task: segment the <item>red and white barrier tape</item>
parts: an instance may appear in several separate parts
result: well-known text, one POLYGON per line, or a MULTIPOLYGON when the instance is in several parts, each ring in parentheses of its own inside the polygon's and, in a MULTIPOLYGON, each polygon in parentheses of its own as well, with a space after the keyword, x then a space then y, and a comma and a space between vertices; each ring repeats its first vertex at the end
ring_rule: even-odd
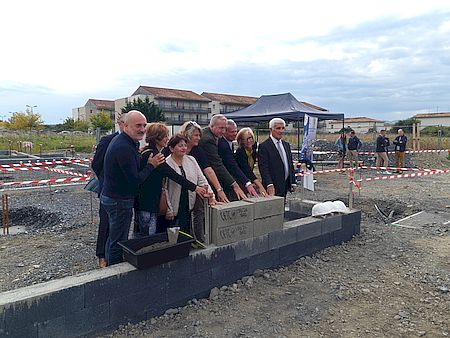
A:
MULTIPOLYGON (((404 152, 407 153, 434 153, 445 152, 449 152, 449 149, 440 149, 442 150, 436 149, 429 149, 427 150, 409 150, 404 152)), ((358 152, 358 154, 367 155, 374 155, 377 153, 375 152, 358 152)), ((389 151, 388 154, 393 154, 396 152, 394 151, 389 151)))
POLYGON ((83 174, 76 172, 68 171, 60 169, 51 168, 47 167, 14 167, 12 168, 4 168, 0 169, 0 172, 4 172, 25 171, 30 171, 43 170, 47 170, 53 172, 67 174, 74 176, 78 176, 85 177, 83 176, 88 176, 90 175, 83 174))
POLYGON ((450 173, 450 169, 441 170, 439 169, 435 169, 437 170, 422 172, 405 174, 393 175, 384 176, 380 177, 374 177, 355 180, 359 182, 364 181, 368 181, 383 180, 401 178, 406 178, 433 175, 445 173, 450 173))
POLYGON ((32 181, 12 182, 0 182, 0 186, 6 186, 27 185, 38 184, 59 183, 85 181, 89 179, 91 177, 88 176, 84 177, 80 177, 64 178, 56 179, 36 180, 32 181))
POLYGON ((326 173, 339 172, 344 172, 352 170, 355 170, 352 168, 345 168, 341 169, 332 169, 309 172, 297 173, 296 172, 295 176, 302 176, 309 175, 326 173))
POLYGON ((41 166, 54 165, 63 164, 82 163, 89 162, 92 160, 90 159, 71 159, 67 160, 61 159, 62 160, 57 160, 38 162, 26 162, 24 163, 22 162, 14 164, 4 164, 0 165, 0 168, 21 167, 28 167, 41 166))
POLYGON ((42 170, 46 169, 44 168, 46 167, 13 167, 11 168, 4 168, 0 169, 0 172, 6 172, 23 171, 42 170))
POLYGON ((74 176, 84 177, 88 177, 91 175, 85 174, 81 174, 81 173, 64 170, 52 168, 45 167, 45 169, 51 172, 62 173, 62 174, 66 174, 74 176))
POLYGON ((364 169, 387 170, 404 171, 422 171, 420 172, 427 171, 435 171, 436 169, 415 168, 406 168, 386 167, 365 166, 360 166, 359 168, 364 169))

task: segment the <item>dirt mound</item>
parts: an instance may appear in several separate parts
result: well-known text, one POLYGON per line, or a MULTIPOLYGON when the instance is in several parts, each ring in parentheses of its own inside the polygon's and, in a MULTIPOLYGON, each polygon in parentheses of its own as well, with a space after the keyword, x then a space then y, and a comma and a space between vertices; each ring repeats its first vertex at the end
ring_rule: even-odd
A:
POLYGON ((51 228, 60 224, 62 220, 60 216, 56 213, 52 212, 32 206, 28 207, 24 207, 15 209, 9 211, 9 216, 10 226, 25 226, 33 230, 37 230, 51 228))

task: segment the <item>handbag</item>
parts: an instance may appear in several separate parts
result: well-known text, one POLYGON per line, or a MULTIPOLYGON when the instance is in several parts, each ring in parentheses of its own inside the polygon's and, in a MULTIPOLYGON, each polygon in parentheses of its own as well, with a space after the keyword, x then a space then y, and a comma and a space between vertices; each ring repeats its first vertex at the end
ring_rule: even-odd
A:
POLYGON ((168 207, 167 196, 165 186, 166 181, 164 178, 163 182, 163 186, 160 198, 159 208, 158 213, 158 215, 164 215, 167 213, 168 207))
POLYGON ((100 183, 97 177, 96 178, 95 176, 91 178, 84 187, 84 189, 93 193, 99 194, 99 185, 100 183))

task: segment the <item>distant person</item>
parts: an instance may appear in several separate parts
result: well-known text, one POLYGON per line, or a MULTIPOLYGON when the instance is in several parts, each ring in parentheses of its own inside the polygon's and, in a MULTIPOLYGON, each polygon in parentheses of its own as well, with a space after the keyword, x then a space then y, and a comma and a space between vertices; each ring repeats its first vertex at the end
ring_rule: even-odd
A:
POLYGON ((255 174, 254 171, 254 167, 256 163, 258 155, 257 154, 257 144, 256 144, 253 132, 251 128, 241 128, 237 134, 236 138, 238 145, 238 147, 235 153, 235 158, 238 165, 243 172, 251 181, 256 187, 257 192, 262 196, 266 196, 267 192, 261 182, 255 174))
MULTIPOLYGON (((171 179, 168 179, 166 193, 167 193, 168 209, 165 216, 167 220, 171 221, 172 225, 180 226, 181 230, 194 235, 194 231, 191 228, 191 211, 193 210, 196 198, 202 198, 187 189, 171 179)), ((206 187, 211 191, 207 180, 194 157, 187 155, 187 139, 179 134, 177 134, 169 140, 168 144, 171 154, 167 158, 167 164, 181 176, 199 186, 206 187)), ((213 197, 210 203, 215 204, 215 198, 213 197)))
POLYGON ((224 115, 216 114, 211 119, 208 127, 204 128, 202 137, 199 144, 209 159, 211 166, 215 172, 224 191, 233 192, 235 199, 242 199, 247 197, 239 186, 234 177, 229 172, 225 166, 218 152, 218 140, 223 137, 226 131, 226 127, 227 119, 224 115))
POLYGON ((294 171, 291 149, 289 143, 283 140, 282 139, 285 129, 285 121, 280 118, 275 118, 269 121, 269 128, 270 134, 268 138, 259 145, 259 169, 262 179, 262 183, 266 190, 268 195, 286 197, 287 192, 294 192, 296 188, 296 181, 294 171))
POLYGON ((104 160, 104 184, 100 199, 108 215, 109 225, 109 233, 106 248, 106 255, 107 265, 111 265, 119 263, 123 261, 122 249, 117 243, 127 239, 130 226, 133 214, 133 209, 135 198, 138 195, 139 187, 156 167, 165 162, 164 156, 160 153, 149 157, 146 165, 142 169, 140 166, 140 156, 138 152, 139 142, 145 135, 145 128, 147 123, 146 118, 142 113, 136 110, 129 111, 125 118, 123 132, 113 138, 106 152, 104 160))
POLYGON ((233 141, 235 141, 237 133, 237 125, 233 120, 227 119, 226 130, 224 137, 218 139, 218 152, 225 166, 230 174, 236 179, 240 186, 243 191, 245 190, 252 196, 258 196, 258 195, 252 184, 251 180, 245 175, 238 165, 234 157, 233 141))
MULTIPOLYGON (((117 121, 119 131, 105 136, 101 138, 96 148, 96 150, 92 160, 91 166, 99 181, 99 188, 98 197, 100 198, 104 182, 104 177, 103 166, 105 154, 108 147, 113 138, 123 131, 126 113, 122 113, 117 121)), ((105 257, 105 249, 109 230, 108 215, 102 204, 100 202, 99 211, 99 224, 96 248, 96 255, 98 258, 98 263, 100 268, 106 267, 107 263, 105 257)))
POLYGON ((344 165, 345 156, 346 156, 347 145, 347 141, 345 133, 342 133, 339 137, 335 142, 335 146, 337 147, 338 155, 338 169, 343 169, 344 165))
MULTIPOLYGON (((401 168, 405 167, 405 154, 407 141, 407 137, 404 133, 403 129, 398 129, 398 134, 393 142, 394 146, 395 146, 394 151, 395 149, 395 164, 396 168, 401 168)), ((402 170, 398 169, 396 169, 396 172, 401 173, 402 173, 402 170)))
MULTIPOLYGON (((386 130, 380 130, 380 132, 376 140, 376 167, 388 167, 389 163, 387 152, 388 150, 388 146, 390 145, 390 141, 388 137, 386 137, 386 130)), ((387 170, 386 173, 390 173, 387 170)))
POLYGON ((348 158, 350 165, 350 167, 357 168, 359 163, 358 162, 358 151, 362 148, 362 144, 359 138, 356 135, 354 130, 350 131, 347 146, 347 152, 348 158))

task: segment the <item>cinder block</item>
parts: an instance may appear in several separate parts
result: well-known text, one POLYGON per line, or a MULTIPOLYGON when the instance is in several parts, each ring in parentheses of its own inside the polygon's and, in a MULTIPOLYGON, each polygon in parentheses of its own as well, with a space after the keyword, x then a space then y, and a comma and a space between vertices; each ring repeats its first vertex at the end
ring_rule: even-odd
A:
MULTIPOLYGON (((160 266, 163 271, 163 275, 165 275, 167 279, 179 278, 183 278, 191 276, 195 271, 195 263, 191 256, 186 257, 173 261, 168 262, 160 266)), ((148 277, 148 281, 155 279, 149 273, 148 277)), ((159 280, 156 278, 156 282, 159 280)))
POLYGON ((245 199, 245 201, 252 203, 254 208, 254 219, 265 218, 271 216, 283 214, 284 212, 284 198, 277 196, 271 196, 267 197, 254 197, 245 199))
POLYGON ((198 251, 191 253, 191 258, 194 263, 194 267, 195 274, 202 271, 209 270, 213 267, 219 265, 224 265, 235 261, 235 252, 233 247, 229 246, 215 247, 209 247, 203 250, 198 251))
POLYGON ((361 211, 360 210, 352 209, 351 212, 342 216, 342 220, 343 226, 352 226, 355 235, 360 234, 361 213, 361 211))
POLYGON ((212 227, 211 235, 212 241, 215 245, 219 246, 237 242, 241 240, 253 237, 254 229, 254 225, 253 220, 251 222, 236 224, 220 227, 212 227))
POLYGON ((253 221, 254 217, 253 209, 254 210, 253 204, 245 201, 235 201, 233 202, 224 204, 211 207, 211 224, 212 228, 219 228, 226 227, 231 225, 247 223, 253 221))
POLYGON ((297 234, 298 228, 296 227, 289 227, 291 228, 287 228, 272 232, 268 234, 269 240, 269 250, 270 250, 291 244, 296 242, 297 240, 297 234))
POLYGON ((343 226, 342 229, 336 231, 332 233, 333 239, 333 245, 338 245, 344 242, 351 240, 353 236, 354 228, 353 226, 343 226))
POLYGON ((303 240, 305 241, 301 241, 290 244, 279 248, 279 260, 280 264, 286 264, 294 261, 301 257, 305 256, 309 254, 308 249, 308 243, 306 243, 310 240, 303 240))
MULTIPOLYGON (((62 313, 71 313, 81 310, 84 306, 84 290, 83 286, 76 286, 61 290, 40 296, 34 297, 8 304, 5 308, 5 326, 9 332, 13 332, 19 328, 24 327, 24 323, 31 324, 37 323, 56 318, 62 313)), ((34 331, 31 327, 29 332, 34 331)), ((35 328, 37 333, 37 324, 35 328)))
POLYGON ((212 271, 212 287, 219 286, 227 285, 243 277, 244 276, 249 274, 249 259, 245 258, 235 262, 224 265, 220 265, 212 268, 211 273, 212 271))
MULTIPOLYGON (((66 331, 65 320, 65 315, 55 318, 39 323, 38 324, 38 338, 54 338, 67 337, 68 335, 66 331)), ((109 321, 109 315, 108 317, 108 323, 109 321)))
POLYGON ((175 306, 181 306, 186 304, 188 300, 193 299, 195 294, 203 292, 208 291, 212 288, 212 277, 211 270, 208 270, 198 273, 186 278, 178 279, 171 279, 167 281, 166 288, 166 302, 167 308, 175 306))
POLYGON ((274 231, 281 230, 283 227, 283 222, 284 218, 283 214, 278 214, 280 215, 267 216, 269 217, 255 219, 254 222, 254 228, 253 237, 256 237, 273 232, 274 231))
POLYGON ((328 216, 322 219, 321 225, 322 227, 322 234, 331 233, 335 231, 340 230, 342 227, 342 215, 338 214, 339 215, 334 215, 328 216))
POLYGON ((20 327, 8 328, 5 329, 5 333, 0 336, 0 337, 17 338, 25 338, 23 337, 31 338, 38 338, 38 328, 37 323, 34 323, 30 324, 24 324, 24 325, 20 327))
POLYGON ((311 215, 312 207, 316 204, 321 202, 308 200, 292 199, 294 200, 289 200, 289 210, 292 211, 300 213, 300 214, 311 215))
POLYGON ((322 233, 322 219, 320 219, 312 217, 307 217, 303 219, 300 225, 298 226, 297 231, 297 241, 301 241, 310 239, 316 237, 320 236, 322 233))
POLYGON ((279 249, 274 249, 263 253, 252 256, 249 259, 249 273, 251 274, 258 269, 267 269, 275 267, 279 265, 279 249))
POLYGON ((240 260, 246 258, 265 252, 269 250, 269 245, 268 234, 261 236, 252 238, 245 240, 232 244, 232 247, 235 253, 236 260, 240 260))
POLYGON ((77 337, 94 332, 108 327, 110 323, 109 322, 109 304, 108 303, 104 304, 101 304, 95 307, 86 308, 80 311, 66 314, 65 319, 66 335, 64 336, 71 337, 77 337))
POLYGON ((5 332, 5 310, 3 306, 0 306, 0 338, 5 332))
MULTIPOLYGON (((104 303, 108 303, 111 299, 129 294, 134 294, 136 291, 136 285, 145 285, 147 281, 147 274, 146 270, 134 270, 129 272, 110 277, 92 281, 86 284, 84 288, 85 296, 85 307, 93 307, 104 303)), ((162 276, 161 274, 154 276, 162 276)))

